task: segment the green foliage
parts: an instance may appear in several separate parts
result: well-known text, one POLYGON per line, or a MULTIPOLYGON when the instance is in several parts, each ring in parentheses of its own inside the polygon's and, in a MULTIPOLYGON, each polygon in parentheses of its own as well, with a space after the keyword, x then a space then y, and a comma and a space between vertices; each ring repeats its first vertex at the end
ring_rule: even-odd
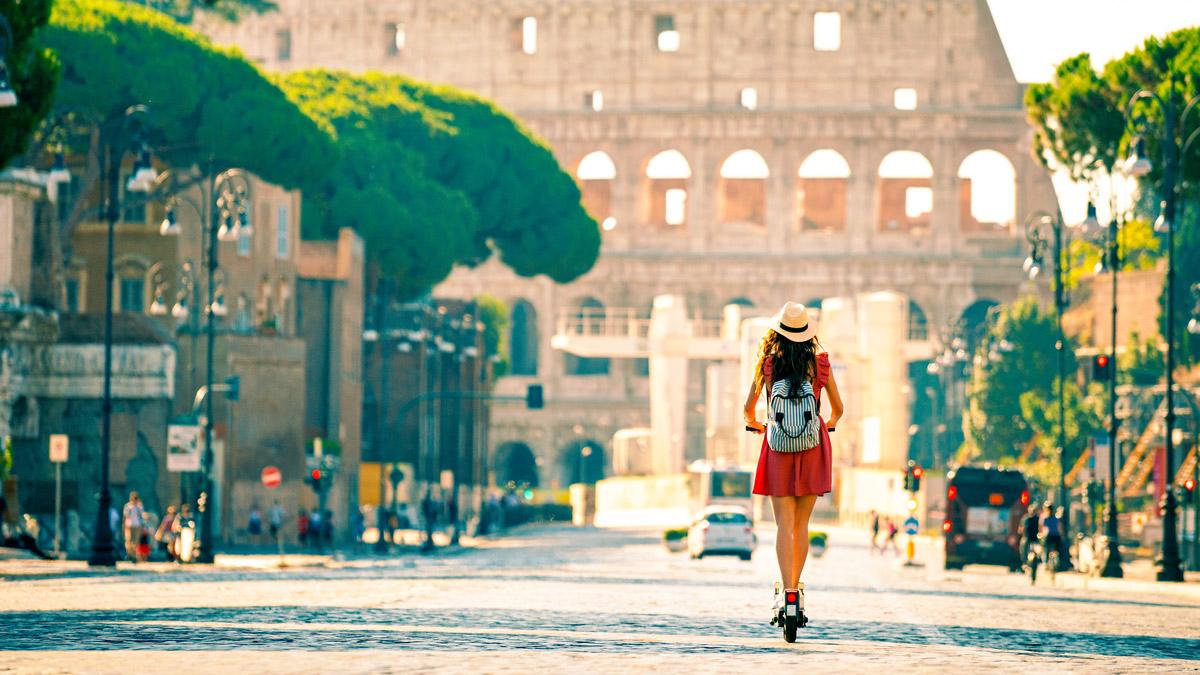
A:
MULTIPOLYGON (((289 188, 307 187, 327 171, 334 158, 333 140, 235 50, 215 47, 206 38, 186 29, 159 12, 115 0, 58 0, 42 42, 57 51, 65 66, 55 103, 97 121, 117 119, 130 105, 145 104, 149 110, 142 124, 158 159, 175 166, 209 166, 217 171, 236 166, 249 170, 265 180, 289 188)), ((110 125, 104 139, 90 138, 92 154, 97 142, 121 142, 110 125)))
POLYGON ((229 21, 235 21, 248 13, 260 14, 276 10, 279 6, 271 0, 127 0, 131 2, 146 6, 164 13, 182 23, 191 23, 198 13, 205 12, 229 21))
MULTIPOLYGON (((1153 230, 1152 224, 1147 219, 1137 218, 1123 224, 1118 231, 1117 241, 1120 249, 1121 271, 1153 269, 1165 251, 1159 237, 1153 230)), ((1104 253, 1104 242, 1098 243, 1085 239, 1078 239, 1071 242, 1068 254, 1071 265, 1067 282, 1067 288, 1075 288, 1085 278, 1093 274, 1104 253)))
POLYGON ((1118 356, 1118 371, 1119 383, 1141 386, 1151 386, 1160 382, 1164 375, 1164 367, 1165 363, 1164 354, 1157 341, 1151 340, 1143 340, 1136 332, 1131 335, 1125 351, 1118 356))
POLYGON ((12 29, 13 44, 5 60, 11 85, 18 96, 18 106, 0 109, 0 170, 14 158, 24 152, 33 133, 49 111, 60 76, 60 63, 53 51, 38 45, 37 35, 49 19, 53 0, 0 0, 0 15, 8 19, 12 29))
MULTIPOLYGON (((1103 386, 1094 382, 1085 393, 1074 380, 1068 379, 1063 391, 1065 418, 1065 438, 1064 455, 1065 465, 1068 472, 1087 446, 1088 439, 1103 433, 1105 395, 1103 386)), ((1022 414, 1032 430, 1037 433, 1037 443, 1040 458, 1054 466, 1056 479, 1059 465, 1058 453, 1060 409, 1058 404, 1057 383, 1053 386, 1054 391, 1049 397, 1033 390, 1022 394, 1019 400, 1022 414)))
POLYGON ((492 103, 458 90, 379 73, 355 74, 317 70, 289 74, 279 80, 282 87, 311 117, 336 134, 342 157, 321 185, 306 195, 305 234, 314 238, 333 237, 339 226, 352 225, 363 236, 376 264, 398 284, 399 297, 416 297, 444 278, 455 264, 476 265, 495 252, 520 275, 544 274, 559 282, 571 281, 592 268, 599 251, 599 228, 581 207, 576 183, 562 171, 548 148, 492 103))
POLYGON ((3 482, 7 479, 11 472, 13 463, 12 446, 12 441, 11 437, 4 437, 1 445, 0 443, 0 491, 3 487, 3 482))
MULTIPOLYGON (((981 343, 978 362, 969 385, 969 405, 963 417, 970 458, 993 462, 1016 456, 1035 431, 1021 406, 1021 396, 1031 393, 1043 399, 1050 398, 1057 369, 1056 342, 1059 336, 1053 312, 1044 310, 1034 297, 1026 296, 1000 310, 981 343)), ((1064 345, 1068 355, 1065 362, 1068 380, 1076 369, 1076 360, 1070 356, 1074 348, 1069 339, 1064 345)))
POLYGON ((679 541, 687 538, 689 530, 685 527, 681 527, 679 528, 673 528, 665 530, 663 536, 664 541, 679 541))
MULTIPOLYGON (((1136 92, 1148 89, 1180 113, 1190 98, 1200 91, 1200 28, 1186 28, 1161 37, 1149 37, 1143 45, 1108 63, 1100 74, 1095 74, 1086 53, 1066 60, 1059 67, 1052 83, 1030 86, 1026 98, 1027 111, 1035 130, 1035 152, 1053 168, 1062 168, 1076 178, 1090 177, 1097 159, 1109 169, 1125 155, 1134 134, 1143 133, 1153 170, 1141 180, 1144 212, 1146 203, 1155 209, 1162 190, 1165 111, 1151 101, 1142 101, 1132 111, 1133 123, 1126 127, 1124 108, 1136 92)), ((1191 307, 1190 286, 1200 282, 1200 230, 1194 214, 1176 213, 1176 271, 1176 359, 1184 365, 1200 362, 1200 339, 1185 333, 1191 307)), ((1183 196, 1193 195, 1200 178, 1200 143, 1196 143, 1182 159, 1183 196)), ((1176 142, 1187 138, 1200 127, 1200 115, 1191 113, 1177 132, 1176 142)), ((1165 336, 1165 311, 1160 318, 1165 336)), ((1159 305, 1166 306, 1165 289, 1159 305)))
POLYGON ((510 361, 508 341, 503 337, 508 334, 509 316, 509 309, 504 301, 492 296, 484 295, 476 298, 478 319, 485 325, 484 335, 485 351, 486 356, 495 356, 499 357, 494 366, 493 373, 496 378, 507 374, 510 361))

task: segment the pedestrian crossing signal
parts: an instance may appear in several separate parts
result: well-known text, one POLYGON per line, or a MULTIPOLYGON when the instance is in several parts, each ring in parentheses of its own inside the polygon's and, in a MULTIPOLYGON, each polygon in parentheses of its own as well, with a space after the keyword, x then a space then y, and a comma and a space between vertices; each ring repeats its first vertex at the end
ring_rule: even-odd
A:
POLYGON ((1105 354, 1099 354, 1093 357, 1093 380, 1100 382, 1110 381, 1111 376, 1111 362, 1109 356, 1105 354))

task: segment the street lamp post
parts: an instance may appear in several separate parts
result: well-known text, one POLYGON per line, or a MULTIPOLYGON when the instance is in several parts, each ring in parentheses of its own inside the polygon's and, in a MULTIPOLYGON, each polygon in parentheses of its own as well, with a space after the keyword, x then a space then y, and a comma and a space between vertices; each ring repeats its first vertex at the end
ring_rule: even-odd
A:
MULTIPOLYGON (((104 174, 107 188, 105 211, 107 222, 105 280, 104 349, 103 370, 100 492, 92 548, 88 561, 89 566, 116 566, 115 548, 110 517, 112 505, 110 490, 111 425, 112 405, 111 385, 113 340, 112 331, 113 313, 115 228, 120 216, 120 191, 118 186, 122 164, 128 149, 123 146, 132 121, 145 113, 145 106, 129 107, 123 115, 107 125, 113 132, 104 148, 105 162, 104 174)), ((136 132, 132 144, 137 147, 137 159, 126 189, 130 192, 147 192, 157 176, 150 162, 149 149, 136 132)))
POLYGON ((1069 569, 1072 565, 1070 559, 1070 509, 1065 480, 1067 469, 1066 463, 1065 398, 1066 346, 1063 330, 1063 317, 1068 301, 1065 287, 1067 272, 1063 252, 1068 244, 1061 218, 1042 211, 1035 211, 1025 220, 1025 236, 1031 248, 1031 255, 1025 260, 1024 269, 1031 279, 1037 276, 1045 260, 1045 249, 1050 246, 1053 259, 1053 277, 1056 330, 1058 432, 1058 446, 1059 474, 1057 504, 1064 510, 1061 521, 1062 533, 1059 545, 1060 568, 1069 569), (1051 228, 1048 235, 1044 228, 1051 228))
MULTIPOLYGON (((249 219, 251 187, 248 173, 241 169, 228 169, 214 176, 208 182, 200 233, 207 281, 205 306, 206 366, 204 392, 204 447, 201 472, 202 485, 197 504, 200 514, 198 538, 201 546, 196 561, 210 564, 214 559, 214 542, 212 514, 214 506, 211 502, 213 491, 212 471, 215 458, 213 448, 214 405, 213 392, 216 319, 228 313, 219 266, 219 242, 224 241, 235 241, 242 236, 249 236, 252 231, 249 219)), ((169 210, 160 232, 166 236, 177 236, 181 230, 174 226, 173 212, 169 210)))
POLYGON ((1129 173, 1140 178, 1148 175, 1152 168, 1150 160, 1145 156, 1144 137, 1150 124, 1138 111, 1138 103, 1155 103, 1163 117, 1162 135, 1159 139, 1163 164, 1161 213, 1155 224, 1156 231, 1165 233, 1167 253, 1165 325, 1166 356, 1165 361, 1165 468, 1168 479, 1160 507, 1162 512, 1162 545, 1156 577, 1159 581, 1180 582, 1184 579, 1178 540, 1178 508, 1174 486, 1174 432, 1176 417, 1174 403, 1174 372, 1175 364, 1174 341, 1175 298, 1174 242, 1180 159, 1185 156, 1200 133, 1200 129, 1195 130, 1181 144, 1178 130, 1183 128, 1188 116, 1200 101, 1200 95, 1191 98, 1180 113, 1177 108, 1175 75, 1172 70, 1167 94, 1164 98, 1149 90, 1140 90, 1131 97, 1125 108, 1126 128, 1133 127, 1138 132, 1129 164, 1129 173))

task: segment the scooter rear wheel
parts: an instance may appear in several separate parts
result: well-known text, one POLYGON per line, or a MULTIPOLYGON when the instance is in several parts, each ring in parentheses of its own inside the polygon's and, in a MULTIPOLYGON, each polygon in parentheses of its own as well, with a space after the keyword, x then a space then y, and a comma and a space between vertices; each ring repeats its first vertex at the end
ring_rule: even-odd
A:
POLYGON ((794 616, 786 616, 784 623, 784 638, 787 643, 792 643, 796 642, 798 623, 798 617, 794 616))

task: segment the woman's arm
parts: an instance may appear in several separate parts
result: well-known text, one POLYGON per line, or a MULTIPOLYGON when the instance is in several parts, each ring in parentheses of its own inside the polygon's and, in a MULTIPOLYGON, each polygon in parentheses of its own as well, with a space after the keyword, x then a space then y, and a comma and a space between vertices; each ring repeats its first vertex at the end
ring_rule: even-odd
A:
POLYGON ((834 431, 840 418, 843 414, 844 410, 843 402, 840 396, 833 373, 831 368, 825 387, 829 395, 829 400, 831 407, 831 415, 826 424, 828 431, 834 431))
POLYGON ((744 416, 747 426, 752 428, 759 433, 765 431, 765 426, 756 419, 756 409, 758 400, 761 393, 761 387, 757 382, 753 382, 744 406, 744 416))

